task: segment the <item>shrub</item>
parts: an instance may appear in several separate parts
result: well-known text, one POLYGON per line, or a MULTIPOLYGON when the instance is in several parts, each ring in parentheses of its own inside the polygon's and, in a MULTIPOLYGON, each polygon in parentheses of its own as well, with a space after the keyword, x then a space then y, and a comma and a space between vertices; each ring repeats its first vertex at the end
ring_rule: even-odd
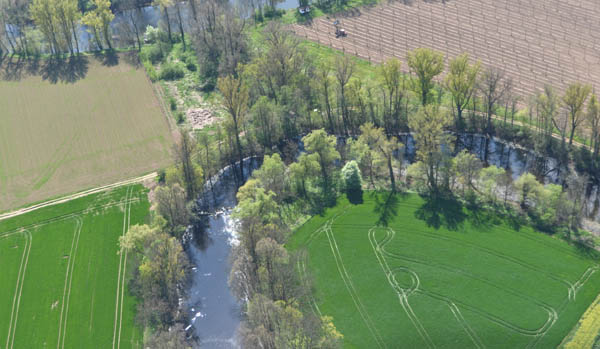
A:
POLYGON ((171 63, 166 63, 161 66, 161 68, 159 76, 161 80, 175 80, 180 79, 184 77, 185 73, 183 69, 180 65, 171 63))
POLYGON ((176 122, 179 124, 183 123, 185 119, 184 117, 184 113, 180 111, 176 115, 176 122))
POLYGON ((175 98, 171 97, 169 97, 169 103, 171 111, 175 111, 177 107, 177 104, 175 98))
POLYGON ((148 75, 148 76, 152 82, 155 82, 158 78, 157 72, 156 71, 154 67, 150 62, 146 61, 144 61, 143 64, 148 75))
POLYGON ((166 175, 166 171, 163 169, 162 169, 158 171, 158 173, 157 180, 159 184, 163 184, 165 183, 166 175))
POLYGON ((191 71, 194 72, 197 70, 196 58, 190 55, 188 56, 187 56, 185 60, 186 68, 191 71))
POLYGON ((148 61, 152 63, 153 64, 155 64, 161 61, 164 57, 163 51, 159 45, 160 44, 151 44, 153 45, 143 46, 141 51, 140 53, 140 57, 143 62, 148 61))

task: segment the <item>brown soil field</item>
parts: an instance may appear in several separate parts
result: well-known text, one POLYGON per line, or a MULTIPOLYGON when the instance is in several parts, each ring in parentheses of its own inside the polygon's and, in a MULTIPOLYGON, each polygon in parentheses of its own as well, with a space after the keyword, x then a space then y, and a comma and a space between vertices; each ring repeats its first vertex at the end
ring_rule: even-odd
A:
POLYGON ((17 64, 14 60, 0 64, 0 212, 66 194, 111 183, 154 171, 169 164, 173 140, 168 123, 152 85, 142 69, 127 62, 120 55, 109 60, 95 57, 82 57, 74 61, 49 62, 44 60, 17 64))
POLYGON ((570 82, 579 81, 597 85, 600 81, 600 1, 594 0, 421 0, 385 1, 373 7, 357 8, 332 16, 315 18, 310 25, 293 25, 293 29, 298 35, 374 62, 380 62, 391 57, 396 57, 404 61, 406 52, 419 47, 429 47, 443 52, 447 60, 465 52, 485 65, 494 66, 505 70, 513 80, 516 91, 523 95, 529 95, 549 83, 561 92, 570 82), (335 38, 335 29, 332 23, 336 18, 349 35, 343 38, 335 38))

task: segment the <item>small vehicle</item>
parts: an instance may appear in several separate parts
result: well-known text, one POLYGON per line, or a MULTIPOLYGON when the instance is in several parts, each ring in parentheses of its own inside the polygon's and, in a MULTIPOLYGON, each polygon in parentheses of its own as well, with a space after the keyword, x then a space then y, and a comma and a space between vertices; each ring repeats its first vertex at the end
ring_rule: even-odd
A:
POLYGON ((335 27, 335 32, 336 38, 342 37, 346 37, 347 35, 346 30, 341 27, 341 23, 337 20, 336 19, 333 23, 335 27))

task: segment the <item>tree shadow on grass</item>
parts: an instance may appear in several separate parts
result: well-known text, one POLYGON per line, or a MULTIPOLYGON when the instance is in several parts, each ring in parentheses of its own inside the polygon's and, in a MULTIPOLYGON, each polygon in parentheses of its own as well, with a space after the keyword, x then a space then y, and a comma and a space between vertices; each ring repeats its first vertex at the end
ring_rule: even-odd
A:
POLYGON ((119 56, 115 50, 107 50, 102 52, 98 51, 94 53, 94 57, 100 61, 104 66, 115 66, 119 64, 119 56))
POLYGON ((68 83, 73 83, 83 78, 87 75, 89 62, 88 58, 80 55, 81 56, 72 56, 68 58, 57 57, 53 57, 43 61, 43 63, 40 68, 40 71, 43 79, 55 84, 59 82, 68 83))
POLYGON ((405 196, 405 194, 396 192, 390 192, 386 194, 375 192, 371 194, 374 198, 375 202, 374 213, 378 215, 378 219, 376 224, 380 226, 388 226, 391 220, 396 217, 398 212, 399 198, 405 196))
POLYGON ((425 203, 415 211, 415 217, 424 221, 430 227, 437 229, 443 226, 450 230, 456 230, 461 227, 466 217, 461 203, 452 196, 444 196, 441 195, 437 196, 424 197, 425 203))

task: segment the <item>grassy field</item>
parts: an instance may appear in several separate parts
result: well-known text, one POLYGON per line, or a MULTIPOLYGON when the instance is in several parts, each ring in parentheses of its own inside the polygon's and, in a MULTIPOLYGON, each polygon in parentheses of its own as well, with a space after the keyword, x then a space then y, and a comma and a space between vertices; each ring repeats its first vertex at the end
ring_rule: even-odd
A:
POLYGON ((334 318, 334 323, 344 335, 345 348, 423 347, 477 348, 486 347, 556 347, 576 324, 600 290, 600 276, 597 253, 569 245, 563 241, 535 232, 524 226, 517 227, 480 211, 468 211, 451 202, 424 202, 419 196, 412 194, 390 196, 368 193, 362 205, 350 205, 345 199, 321 216, 313 217, 293 235, 289 248, 302 251, 304 257, 298 266, 305 276, 314 280, 314 311, 334 318))
POLYGON ((0 263, 3 271, 0 276, 0 346, 7 348, 42 348, 46 347, 69 348, 121 348, 141 347, 142 333, 134 324, 136 303, 125 284, 126 276, 131 271, 127 264, 127 256, 119 254, 118 239, 131 225, 145 222, 149 207, 145 189, 139 184, 74 200, 64 204, 49 207, 0 222, 0 263))
POLYGON ((167 122, 151 85, 142 69, 129 64, 121 55, 109 60, 90 56, 83 56, 75 61, 25 63, 7 62, 0 63, 0 112, 2 123, 0 133, 0 212, 68 193, 115 182, 147 173, 169 164, 172 139, 167 122))

